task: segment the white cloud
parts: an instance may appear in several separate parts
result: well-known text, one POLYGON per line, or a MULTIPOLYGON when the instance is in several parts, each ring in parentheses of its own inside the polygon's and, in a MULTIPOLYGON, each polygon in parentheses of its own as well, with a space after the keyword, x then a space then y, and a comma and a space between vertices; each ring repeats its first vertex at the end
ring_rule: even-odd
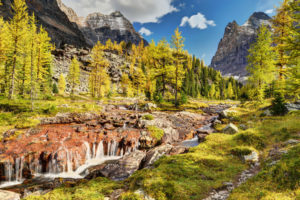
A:
POLYGON ((142 27, 139 31, 139 33, 142 35, 149 36, 154 32, 152 32, 148 29, 144 27, 142 27))
POLYGON ((205 16, 203 14, 199 13, 197 13, 197 14, 190 17, 190 18, 186 16, 182 18, 182 20, 180 26, 184 26, 188 23, 189 24, 191 28, 197 28, 202 30, 208 28, 208 26, 216 26, 215 22, 212 20, 207 20, 205 16))
POLYGON ((281 1, 269 0, 258 0, 257 4, 256 5, 256 10, 259 11, 264 11, 270 9, 271 11, 271 8, 276 8, 274 7, 279 6, 279 2, 281 1))
POLYGON ((172 4, 172 0, 62 0, 66 5, 71 7, 77 12, 79 16, 86 16, 91 13, 95 12, 99 12, 103 14, 109 14, 115 11, 120 11, 127 18, 132 22, 148 23, 151 22, 157 23, 161 17, 165 16, 166 14, 178 11, 172 4))
POLYGON ((274 9, 269 9, 265 11, 266 14, 270 14, 274 13, 274 9))

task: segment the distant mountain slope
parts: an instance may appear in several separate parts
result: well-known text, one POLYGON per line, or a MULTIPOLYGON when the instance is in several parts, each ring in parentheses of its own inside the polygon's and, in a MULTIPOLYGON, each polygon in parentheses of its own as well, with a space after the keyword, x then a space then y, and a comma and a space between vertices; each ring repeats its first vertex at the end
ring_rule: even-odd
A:
POLYGON ((210 66, 217 70, 221 71, 223 75, 229 75, 241 77, 247 76, 246 65, 247 67, 247 57, 250 46, 255 40, 257 36, 257 31, 260 26, 264 24, 271 26, 270 17, 262 12, 255 12, 247 21, 243 26, 239 26, 236 21, 229 23, 225 29, 224 37, 222 39, 219 44, 217 52, 213 58, 210 66))
MULTIPOLYGON (((144 40, 145 44, 148 44, 134 29, 133 25, 119 12, 115 12, 109 15, 103 15, 99 13, 90 14, 87 18, 78 17, 74 10, 64 5, 61 0, 26 0, 28 7, 30 13, 34 12, 38 21, 48 32, 53 42, 59 48, 63 47, 66 44, 73 45, 77 47, 92 47, 98 40, 104 43, 109 39, 119 42, 123 41, 130 42, 137 44, 144 40)), ((12 16, 11 4, 14 0, 2 0, 3 5, 0 8, 0 15, 7 19, 11 18, 12 16)))
MULTIPOLYGON (((77 26, 77 25, 71 22, 63 11, 59 8, 57 0, 26 0, 30 13, 34 12, 40 24, 48 31, 49 35, 54 43, 55 43, 57 47, 61 47, 65 44, 70 44, 74 45, 78 47, 84 47, 88 46, 84 37, 84 36, 77 26)), ((11 17, 11 4, 14 0, 2 0, 3 6, 0 6, 0 15, 7 19, 11 17)))
POLYGON ((59 1, 59 6, 63 12, 65 12, 68 17, 70 21, 76 23, 84 35, 88 44, 93 45, 98 41, 105 44, 108 39, 111 39, 113 42, 116 41, 119 43, 122 41, 131 42, 135 44, 139 44, 143 39, 145 44, 148 44, 138 32, 136 32, 133 26, 130 21, 123 16, 119 11, 114 12, 109 15, 105 15, 100 13, 95 13, 89 14, 86 18, 77 16, 76 12, 71 8, 68 7, 61 2, 61 0, 57 0, 59 1))

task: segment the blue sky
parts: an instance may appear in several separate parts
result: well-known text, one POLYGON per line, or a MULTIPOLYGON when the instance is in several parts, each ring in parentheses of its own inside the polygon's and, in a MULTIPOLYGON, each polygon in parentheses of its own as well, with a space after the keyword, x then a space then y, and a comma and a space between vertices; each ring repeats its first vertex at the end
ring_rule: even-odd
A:
POLYGON ((278 0, 270 0, 272 1, 264 0, 195 0, 179 1, 180 0, 174 2, 174 6, 179 9, 179 11, 168 14, 160 19, 160 23, 145 23, 147 24, 134 23, 134 27, 139 30, 144 27, 150 30, 152 34, 148 36, 144 35, 144 38, 150 42, 153 38, 155 42, 165 37, 169 41, 171 36, 176 28, 179 27, 182 34, 185 38, 185 47, 190 53, 195 55, 200 58, 204 59, 206 64, 209 65, 217 49, 219 41, 223 36, 226 25, 234 20, 236 20, 238 24, 242 25, 251 15, 255 11, 265 11, 269 10, 269 14, 271 17, 274 13, 270 14, 270 10, 277 6, 282 1, 278 0), (180 26, 182 18, 186 16, 189 17, 198 13, 201 13, 208 20, 213 20, 216 26, 210 26, 208 25, 206 29, 193 28, 187 24, 181 28, 180 26))
POLYGON ((92 12, 100 12, 104 14, 108 14, 116 10, 121 11, 133 24, 136 30, 141 32, 146 40, 151 41, 152 39, 157 42, 165 37, 169 41, 176 28, 179 27, 182 34, 185 38, 185 47, 190 53, 195 55, 200 58, 204 59, 206 64, 209 65, 213 56, 217 49, 219 41, 223 36, 226 25, 234 20, 241 25, 250 17, 253 12, 258 11, 267 11, 270 16, 274 15, 273 9, 278 6, 281 0, 184 0, 97 0, 62 0, 65 4, 71 7, 81 16, 85 16, 92 12))

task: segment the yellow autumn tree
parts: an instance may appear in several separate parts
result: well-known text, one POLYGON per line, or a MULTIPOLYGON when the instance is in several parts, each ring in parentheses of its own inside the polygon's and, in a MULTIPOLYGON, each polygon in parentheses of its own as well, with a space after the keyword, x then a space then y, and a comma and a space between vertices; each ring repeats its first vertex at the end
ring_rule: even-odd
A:
POLYGON ((277 67, 279 80, 277 86, 277 88, 281 91, 282 91, 285 83, 284 83, 287 73, 287 67, 288 61, 290 57, 290 53, 291 52, 287 51, 288 45, 288 39, 291 32, 290 27, 291 27, 293 22, 289 12, 289 0, 284 0, 281 5, 277 10, 277 14, 274 16, 272 21, 274 33, 273 34, 273 40, 276 45, 275 48, 277 55, 278 55, 276 61, 277 61, 276 65, 277 67))
POLYGON ((65 78, 63 74, 60 74, 60 76, 58 82, 58 90, 60 95, 64 95, 65 93, 66 86, 66 82, 65 78))
POLYGON ((10 20, 8 28, 9 37, 8 40, 10 42, 8 46, 8 58, 7 67, 8 65, 7 73, 9 73, 10 82, 8 88, 8 98, 11 99, 14 97, 16 77, 18 70, 20 70, 22 53, 23 55, 24 51, 24 46, 22 46, 22 44, 26 38, 26 34, 28 22, 28 15, 27 8, 25 0, 15 0, 13 4, 12 3, 12 8, 14 15, 12 19, 10 20))
POLYGON ((7 84, 8 79, 6 71, 7 67, 6 63, 7 57, 7 38, 8 38, 7 34, 8 30, 8 24, 4 21, 2 17, 0 17, 0 93, 4 93, 5 91, 5 86, 9 84, 7 84))
POLYGON ((69 72, 67 78, 70 88, 70 95, 73 96, 80 83, 80 66, 77 57, 74 57, 71 62, 69 69, 69 72))
POLYGON ((51 78, 52 70, 51 72, 52 58, 51 51, 53 47, 51 43, 51 39, 48 35, 47 31, 42 27, 40 27, 40 29, 37 35, 37 42, 36 46, 37 50, 36 57, 37 73, 37 81, 39 89, 41 92, 49 94, 51 90, 51 78))
POLYGON ((92 97, 101 98, 105 96, 106 93, 107 95, 110 89, 110 78, 108 74, 107 73, 106 69, 109 65, 108 61, 103 57, 103 46, 99 41, 94 47, 92 50, 92 61, 90 67, 91 65, 92 70, 90 76, 89 82, 90 88, 90 92, 92 96, 92 97))
POLYGON ((174 70, 175 91, 175 105, 177 106, 179 105, 178 98, 178 92, 180 88, 182 79, 183 79, 184 75, 183 61, 184 57, 183 52, 184 43, 184 39, 182 36, 180 31, 178 27, 175 31, 173 36, 172 37, 172 44, 174 51, 173 50, 174 60, 174 67, 173 72, 174 70))

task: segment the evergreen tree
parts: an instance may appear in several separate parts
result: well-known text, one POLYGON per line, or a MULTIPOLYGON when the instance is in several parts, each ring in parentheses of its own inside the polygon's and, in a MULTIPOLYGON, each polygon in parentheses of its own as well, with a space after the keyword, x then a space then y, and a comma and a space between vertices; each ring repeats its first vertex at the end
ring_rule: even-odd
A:
POLYGON ((65 78, 63 74, 60 74, 60 76, 58 82, 58 92, 60 95, 64 95, 65 93, 66 86, 66 82, 65 78))
POLYGON ((71 96, 73 96, 77 87, 79 86, 80 82, 80 68, 79 63, 76 57, 74 57, 71 62, 69 69, 69 73, 67 77, 67 79, 71 89, 70 92, 71 96))

